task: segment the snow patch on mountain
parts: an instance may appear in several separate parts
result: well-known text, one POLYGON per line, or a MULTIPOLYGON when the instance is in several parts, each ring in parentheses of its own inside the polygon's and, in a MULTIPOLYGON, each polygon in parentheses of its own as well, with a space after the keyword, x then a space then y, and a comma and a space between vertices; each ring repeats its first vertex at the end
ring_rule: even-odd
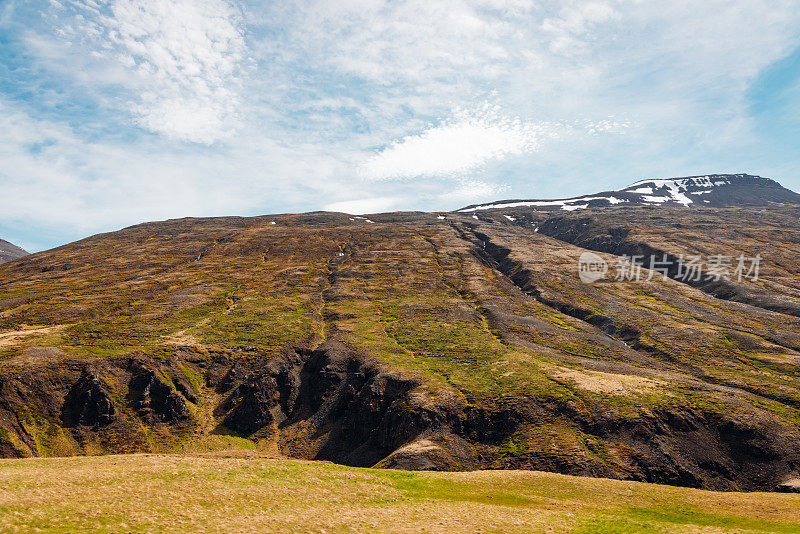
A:
POLYGON ((480 210, 502 208, 529 207, 557 207, 567 211, 572 211, 576 209, 585 209, 593 201, 600 201, 612 205, 627 202, 629 200, 614 197, 614 196, 592 195, 577 197, 572 199, 544 201, 522 201, 508 202, 475 206, 458 210, 460 212, 472 212, 480 210))
POLYGON ((785 189, 776 182, 762 177, 743 174, 723 175, 719 174, 667 179, 646 179, 640 180, 620 190, 557 200, 517 200, 470 206, 457 211, 462 212, 473 212, 493 209, 527 207, 549 210, 557 209, 568 211, 593 207, 605 207, 625 203, 633 205, 679 205, 687 207, 693 204, 735 205, 743 200, 758 203, 785 202, 797 204, 800 200, 795 193, 785 189), (707 195, 702 200, 699 195, 707 195))

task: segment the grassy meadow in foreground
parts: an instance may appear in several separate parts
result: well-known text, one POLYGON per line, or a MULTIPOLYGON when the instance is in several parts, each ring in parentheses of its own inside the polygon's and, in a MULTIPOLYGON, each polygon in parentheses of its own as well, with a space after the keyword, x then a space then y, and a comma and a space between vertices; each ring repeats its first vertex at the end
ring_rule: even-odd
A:
POLYGON ((140 454, 117 456, 0 460, 0 531, 108 532, 271 531, 360 532, 387 531, 444 532, 453 531, 522 532, 800 532, 800 495, 756 493, 721 493, 640 483, 575 477, 531 471, 488 471, 451 473, 358 469, 328 463, 254 457, 239 452, 189 456, 140 454))

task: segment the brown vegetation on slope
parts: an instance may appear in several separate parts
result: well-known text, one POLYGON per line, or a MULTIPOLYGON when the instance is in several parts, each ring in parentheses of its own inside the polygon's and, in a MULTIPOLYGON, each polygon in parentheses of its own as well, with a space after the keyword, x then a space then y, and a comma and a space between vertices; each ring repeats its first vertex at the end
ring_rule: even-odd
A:
POLYGON ((719 489, 774 489, 800 471, 800 320, 794 314, 798 274, 797 209, 701 210, 629 208, 554 215, 515 210, 491 211, 477 215, 385 214, 364 219, 337 214, 179 220, 145 224, 81 241, 0 266, 0 359, 0 455, 11 456, 186 450, 217 440, 245 443, 298 458, 328 459, 345 464, 430 469, 528 468, 719 489), (760 251, 765 258, 760 282, 723 286, 683 284, 676 279, 582 284, 577 277, 577 257, 587 249, 601 251, 613 263, 615 254, 716 252, 721 254, 760 251))

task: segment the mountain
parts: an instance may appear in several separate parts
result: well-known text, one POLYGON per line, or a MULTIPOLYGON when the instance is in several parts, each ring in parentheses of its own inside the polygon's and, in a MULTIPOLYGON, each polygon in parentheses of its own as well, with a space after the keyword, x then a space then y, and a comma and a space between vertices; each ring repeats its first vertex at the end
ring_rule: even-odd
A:
POLYGON ((243 447, 304 459, 321 459, 349 465, 442 470, 531 469, 722 490, 773 490, 799 487, 800 465, 800 206, 785 204, 694 209, 664 204, 549 212, 523 207, 462 213, 390 213, 358 217, 336 213, 170 220, 144 224, 96 236, 0 265, 0 456, 48 456, 132 452, 204 451, 243 447))
POLYGON ((558 210, 571 211, 581 209, 619 205, 632 206, 676 205, 696 207, 728 207, 786 205, 800 205, 800 195, 783 187, 777 182, 766 178, 744 174, 716 174, 709 175, 667 179, 644 179, 618 191, 606 191, 598 194, 555 200, 509 200, 469 206, 460 210, 464 213, 491 209, 523 207, 547 211, 558 210))
POLYGON ((4 263, 28 255, 26 251, 16 246, 11 243, 4 240, 0 239, 0 263, 4 263))

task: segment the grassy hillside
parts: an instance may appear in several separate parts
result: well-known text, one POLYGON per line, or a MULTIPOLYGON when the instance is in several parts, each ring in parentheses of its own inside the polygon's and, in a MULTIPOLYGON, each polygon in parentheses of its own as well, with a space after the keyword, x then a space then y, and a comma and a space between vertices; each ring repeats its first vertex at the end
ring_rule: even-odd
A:
POLYGON ((256 448, 297 458, 330 460, 350 465, 457 470, 497 468, 522 468, 726 490, 769 490, 800 477, 800 323, 798 302, 800 242, 797 210, 658 210, 633 208, 568 214, 493 212, 472 216, 411 213, 358 218, 337 213, 248 218, 189 219, 145 224, 97 236, 0 266, 0 456, 25 456, 184 451, 210 437, 244 438, 256 448), (582 284, 577 277, 577 258, 587 249, 600 251, 612 266, 621 254, 645 252, 764 255, 761 279, 756 283, 703 286, 659 279, 582 284))
POLYGON ((216 455, 172 456, 139 454, 118 456, 11 460, 0 461, 0 531, 74 532, 183 532, 201 530, 212 532, 300 531, 311 532, 451 532, 455 530, 482 532, 800 532, 800 495, 752 493, 719 493, 631 482, 583 478, 531 471, 481 471, 465 473, 417 473, 389 470, 351 468, 328 463, 216 455))

